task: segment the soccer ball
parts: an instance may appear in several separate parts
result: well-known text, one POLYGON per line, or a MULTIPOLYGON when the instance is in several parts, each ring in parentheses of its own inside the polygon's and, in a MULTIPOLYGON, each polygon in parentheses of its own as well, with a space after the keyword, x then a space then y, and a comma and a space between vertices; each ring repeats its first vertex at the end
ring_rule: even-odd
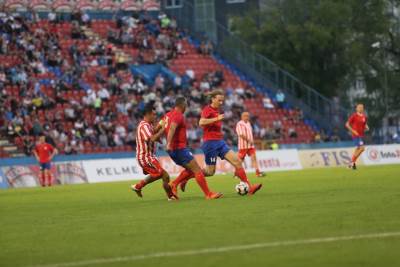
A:
POLYGON ((247 183, 241 182, 235 186, 235 189, 238 194, 243 196, 247 194, 248 194, 249 190, 249 187, 247 183))

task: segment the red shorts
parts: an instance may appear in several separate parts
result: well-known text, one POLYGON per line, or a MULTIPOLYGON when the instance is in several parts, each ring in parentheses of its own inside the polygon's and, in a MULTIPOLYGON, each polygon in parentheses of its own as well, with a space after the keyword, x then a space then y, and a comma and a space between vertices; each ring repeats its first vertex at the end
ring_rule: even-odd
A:
POLYGON ((154 178, 160 177, 162 174, 164 170, 159 162, 156 158, 151 158, 150 161, 142 161, 138 160, 139 164, 143 170, 143 172, 145 175, 149 175, 154 178))
POLYGON ((243 160, 246 156, 246 155, 251 156, 255 154, 256 152, 255 148, 250 148, 246 149, 241 149, 238 151, 238 155, 239 159, 243 160))

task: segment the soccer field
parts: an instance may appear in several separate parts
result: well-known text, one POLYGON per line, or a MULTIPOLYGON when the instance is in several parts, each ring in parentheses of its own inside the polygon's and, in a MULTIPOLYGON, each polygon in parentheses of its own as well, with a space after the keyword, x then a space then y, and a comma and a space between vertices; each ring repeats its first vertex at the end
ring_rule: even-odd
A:
POLYGON ((382 167, 361 167, 356 171, 341 168, 308 170, 293 172, 270 173, 264 178, 251 178, 252 182, 261 180, 264 186, 255 196, 241 197, 234 192, 234 185, 239 181, 228 175, 221 175, 208 179, 211 189, 225 193, 222 199, 205 201, 194 181, 189 182, 186 193, 180 193, 180 202, 167 202, 160 181, 143 189, 144 198, 140 199, 129 189, 129 182, 76 185, 59 187, 10 190, 0 191, 0 266, 173 266, 306 266, 400 266, 400 165, 391 165, 382 167))

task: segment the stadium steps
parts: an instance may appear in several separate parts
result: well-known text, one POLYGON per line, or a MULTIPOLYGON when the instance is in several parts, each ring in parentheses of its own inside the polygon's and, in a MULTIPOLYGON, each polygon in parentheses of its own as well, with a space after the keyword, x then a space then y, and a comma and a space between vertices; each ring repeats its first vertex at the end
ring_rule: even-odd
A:
MULTIPOLYGON (((194 44, 189 41, 183 42, 183 48, 187 53, 173 60, 170 67, 171 70, 180 75, 184 75, 187 69, 192 69, 195 73, 196 83, 200 83, 204 74, 211 71, 222 70, 225 80, 222 85, 222 88, 226 89, 231 88, 242 88, 246 91, 250 90, 255 94, 255 98, 245 100, 244 104, 247 110, 252 114, 257 116, 260 126, 265 127, 271 127, 274 120, 278 119, 282 121, 284 135, 276 142, 286 144, 297 143, 309 143, 313 141, 315 134, 314 129, 307 125, 305 121, 294 123, 287 119, 293 112, 293 109, 284 109, 278 108, 274 102, 273 102, 274 108, 272 109, 268 109, 264 108, 263 99, 266 95, 256 90, 253 83, 249 81, 242 75, 238 72, 234 70, 230 66, 219 61, 215 57, 199 54, 194 44), (296 131, 299 137, 293 138, 287 136, 287 129, 293 127, 296 131)), ((271 99, 273 101, 274 101, 272 96, 268 95, 271 99)))

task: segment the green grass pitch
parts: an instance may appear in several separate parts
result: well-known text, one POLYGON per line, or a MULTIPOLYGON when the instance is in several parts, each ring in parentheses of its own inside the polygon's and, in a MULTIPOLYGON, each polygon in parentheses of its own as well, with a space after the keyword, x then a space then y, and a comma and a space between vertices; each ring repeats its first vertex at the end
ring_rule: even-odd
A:
POLYGON ((43 188, 8 190, 0 191, 0 266, 50 266, 54 267, 81 266, 183 266, 187 267, 208 266, 305 266, 400 266, 400 165, 389 165, 378 167, 361 167, 356 171, 340 168, 307 170, 292 172, 269 173, 266 178, 255 178, 252 174, 250 180, 263 182, 264 187, 253 197, 241 197, 234 192, 234 186, 239 182, 227 174, 208 178, 211 189, 225 193, 223 199, 205 201, 194 181, 189 182, 186 193, 181 193, 179 202, 167 202, 159 181, 144 188, 144 199, 139 199, 129 188, 129 182, 78 185, 43 188), (306 241, 313 238, 344 237, 397 232, 397 234, 379 238, 355 239, 313 243, 306 241), (300 241, 300 243, 284 243, 287 241, 300 241), (256 247, 258 243, 268 244, 256 247))

